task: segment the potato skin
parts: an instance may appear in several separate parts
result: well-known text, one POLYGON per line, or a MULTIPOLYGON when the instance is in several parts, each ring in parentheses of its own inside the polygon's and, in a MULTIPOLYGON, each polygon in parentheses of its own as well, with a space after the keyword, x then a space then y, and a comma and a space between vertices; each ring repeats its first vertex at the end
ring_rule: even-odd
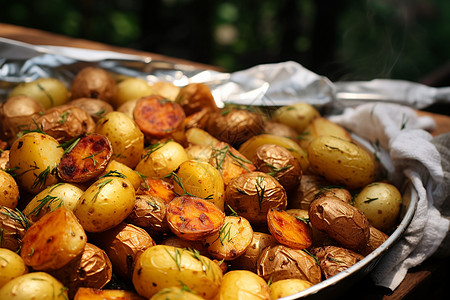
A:
POLYGON ((273 113, 272 120, 289 126, 298 132, 302 132, 310 123, 313 119, 320 117, 320 113, 311 105, 305 102, 301 102, 290 105, 284 106, 279 108, 273 113))
POLYGON ((365 215, 353 206, 344 202, 338 198, 333 196, 328 196, 314 200, 309 207, 309 217, 312 225, 319 230, 324 231, 330 236, 346 248, 356 251, 365 247, 369 239, 369 229, 370 225, 365 215))
POLYGON ((66 103, 69 105, 76 106, 80 108, 89 114, 94 121, 95 122, 96 122, 104 116, 109 113, 115 110, 113 108, 108 102, 99 99, 87 98, 79 98, 66 103))
POLYGON ((313 284, 308 281, 300 279, 296 279, 295 278, 291 279, 287 279, 281 280, 275 282, 270 285, 271 295, 271 299, 277 299, 295 294, 312 286, 312 285, 313 284))
POLYGON ((17 207, 18 202, 19 198, 19 188, 16 182, 12 176, 8 173, 2 170, 0 170, 0 189, 2 192, 2 196, 0 199, 0 205, 13 209, 17 207))
POLYGON ((312 140, 307 150, 309 160, 312 171, 326 178, 330 183, 338 185, 343 185, 351 189, 356 189, 361 188, 373 181, 375 174, 375 165, 374 161, 367 151, 355 144, 346 140, 331 136, 321 136, 312 140))
POLYGON ((28 228, 30 227, 30 223, 25 215, 24 215, 19 211, 13 210, 4 206, 0 206, 0 230, 2 233, 2 239, 0 239, 0 247, 8 249, 12 251, 17 252, 21 249, 23 242, 23 237, 28 228))
POLYGON ((252 272, 244 270, 234 270, 226 273, 223 277, 222 284, 219 293, 215 299, 220 300, 242 300, 253 299, 257 300, 266 299, 270 299, 270 289, 266 282, 263 279, 252 272))
POLYGON ((208 258, 194 252, 184 249, 161 245, 157 245, 147 249, 139 257, 136 263, 133 274, 133 284, 138 294, 144 297, 149 298, 163 288, 175 286, 180 287, 184 284, 191 290, 196 292, 200 296, 206 299, 212 299, 218 292, 221 285, 223 275, 219 266, 208 258))
POLYGON ((347 269, 364 258, 365 257, 353 251, 344 248, 333 246, 326 246, 313 249, 312 252, 318 259, 322 272, 325 278, 327 279, 347 269))
POLYGON ((88 66, 79 71, 73 80, 71 84, 70 90, 72 99, 85 98, 89 98, 100 99, 105 101, 109 103, 113 102, 116 96, 117 91, 117 87, 115 82, 111 75, 105 70, 101 68, 88 66))
POLYGON ((4 248, 0 248, 0 271, 1 269, 0 276, 0 289, 4 285, 9 281, 28 272, 28 268, 25 264, 22 258, 16 253, 8 249, 4 248))

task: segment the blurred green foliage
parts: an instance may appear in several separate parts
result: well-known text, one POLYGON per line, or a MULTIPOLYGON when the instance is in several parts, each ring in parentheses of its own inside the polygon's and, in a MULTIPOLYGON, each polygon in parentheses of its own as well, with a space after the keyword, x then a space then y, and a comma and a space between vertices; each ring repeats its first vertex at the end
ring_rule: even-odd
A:
POLYGON ((394 78, 418 81, 431 72, 448 62, 450 54, 450 44, 445 41, 450 35, 450 0, 368 0, 364 1, 334 0, 177 0, 80 0, 76 1, 58 0, 16 0, 3 3, 0 12, 0 22, 32 27, 79 38, 83 38, 115 45, 134 48, 220 66, 229 71, 239 70, 258 64, 294 60, 315 72, 327 76, 333 80, 368 80, 374 78, 394 78))

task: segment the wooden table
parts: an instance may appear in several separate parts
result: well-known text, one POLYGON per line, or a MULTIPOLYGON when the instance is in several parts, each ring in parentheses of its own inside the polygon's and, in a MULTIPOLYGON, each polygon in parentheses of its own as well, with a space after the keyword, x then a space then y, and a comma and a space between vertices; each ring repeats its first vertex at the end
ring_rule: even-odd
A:
MULTIPOLYGON (((383 288, 375 286, 369 278, 365 278, 353 289, 344 294, 341 298, 346 300, 351 299, 376 300, 381 299, 385 300, 404 299, 423 299, 425 296, 433 299, 450 299, 450 291, 447 287, 448 278, 450 278, 450 258, 448 259, 429 259, 421 265, 409 271, 405 279, 399 287, 393 292, 383 288)), ((166 56, 159 54, 151 53, 125 48, 116 47, 82 39, 76 39, 39 30, 0 23, 0 36, 11 39, 39 45, 50 45, 76 47, 98 50, 108 50, 126 53, 151 56, 155 59, 165 60, 176 63, 188 64, 204 68, 220 70, 220 68, 166 56)), ((431 133, 435 135, 450 131, 450 117, 448 116, 419 111, 419 115, 427 115, 433 117, 437 124, 436 129, 431 133)))

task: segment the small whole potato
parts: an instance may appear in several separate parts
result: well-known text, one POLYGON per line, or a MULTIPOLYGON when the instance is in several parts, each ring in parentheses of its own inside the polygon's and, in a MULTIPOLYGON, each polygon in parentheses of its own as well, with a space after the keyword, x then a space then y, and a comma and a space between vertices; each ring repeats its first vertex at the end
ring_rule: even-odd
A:
POLYGON ((317 258, 319 262, 323 275, 327 279, 347 269, 355 264, 365 257, 353 251, 341 247, 333 246, 326 246, 313 249, 312 252, 317 258))
POLYGON ((393 229, 400 213, 402 201, 402 196, 399 190, 394 185, 383 182, 375 182, 364 187, 356 197, 354 201, 354 206, 364 213, 368 219, 370 224, 376 228, 384 232, 388 232, 393 229))
POLYGON ((103 100, 109 103, 113 102, 116 96, 117 91, 117 87, 115 82, 112 76, 105 70, 101 68, 96 67, 88 66, 79 71, 73 80, 71 84, 70 90, 72 99, 85 98, 91 98, 103 100))
POLYGON ((70 105, 76 106, 87 112, 92 118, 95 122, 96 122, 104 116, 114 110, 112 106, 107 102, 103 100, 90 98, 78 98, 67 103, 70 105))
POLYGON ((251 300, 270 299, 270 289, 266 281, 254 273, 246 270, 234 270, 226 273, 223 277, 222 283, 220 288, 219 293, 215 299, 226 300, 251 300))
POLYGON ((173 300, 177 299, 192 300, 204 300, 204 298, 203 298, 192 292, 191 292, 185 288, 175 287, 169 287, 161 290, 155 294, 149 299, 152 300, 173 300))
POLYGON ((153 235, 157 235, 164 234, 170 232, 170 229, 167 223, 166 217, 167 205, 165 201, 161 198, 156 196, 144 195, 136 195, 135 205, 133 210, 130 214, 125 221, 145 229, 153 235))
POLYGON ((66 86, 61 80, 54 78, 39 78, 34 81, 21 83, 12 90, 8 97, 11 97, 19 95, 25 95, 29 97, 34 99, 44 106, 45 109, 48 109, 52 107, 61 105, 66 103, 69 97, 68 90, 66 86))
POLYGON ((375 174, 375 163, 373 159, 366 150, 354 143, 332 136, 320 136, 311 141, 307 151, 311 170, 317 174, 326 178, 330 183, 338 185, 343 185, 350 189, 356 189, 361 188, 373 181, 375 174))
POLYGON ((0 188, 2 195, 0 198, 0 205, 13 209, 17 206, 19 198, 19 188, 16 182, 12 176, 8 173, 2 170, 0 170, 0 188))
POLYGON ((283 124, 287 125, 295 130, 300 133, 308 126, 313 119, 320 117, 320 114, 315 107, 305 102, 300 102, 290 105, 284 106, 279 108, 273 113, 272 120, 283 124))
POLYGON ((292 279, 288 279, 280 280, 275 282, 270 285, 271 295, 271 299, 277 299, 295 294, 308 288, 312 286, 313 284, 306 280, 305 280, 293 278, 292 279))
POLYGON ((124 79, 117 83, 117 94, 113 102, 113 106, 116 108, 120 107, 123 104, 129 101, 135 100, 148 95, 157 94, 157 93, 145 79, 136 77, 130 77, 124 79))
POLYGON ((5 248, 11 250, 15 252, 19 252, 23 244, 23 238, 26 232, 30 226, 30 223, 23 213, 18 210, 14 210, 0 205, 0 230, 2 233, 2 237, 0 240, 0 248, 5 248))
POLYGON ((0 288, 6 284, 9 281, 28 272, 28 268, 25 264, 22 258, 16 253, 8 249, 4 248, 0 248, 0 288))
POLYGON ((192 83, 180 88, 179 92, 176 98, 176 102, 180 104, 187 115, 191 115, 200 111, 206 108, 211 112, 218 111, 219 109, 216 104, 213 96, 209 87, 202 83, 192 83))

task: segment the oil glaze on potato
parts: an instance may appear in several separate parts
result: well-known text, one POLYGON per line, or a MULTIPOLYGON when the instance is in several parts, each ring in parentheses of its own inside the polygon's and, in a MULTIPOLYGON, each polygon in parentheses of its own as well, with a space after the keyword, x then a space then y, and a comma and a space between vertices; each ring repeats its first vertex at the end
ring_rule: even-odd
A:
POLYGON ((363 149, 357 145, 348 141, 332 136, 321 136, 313 140, 310 144, 307 151, 311 169, 316 173, 326 178, 330 183, 338 185, 343 185, 351 189, 358 189, 372 182, 374 178, 375 164, 371 156, 363 149))
POLYGON ((0 289, 4 285, 9 281, 28 272, 28 268, 25 264, 22 258, 16 253, 8 249, 4 248, 0 248, 0 289))
POLYGON ((295 294, 308 288, 312 286, 312 285, 313 284, 308 281, 300 279, 294 279, 288 279, 280 280, 275 282, 270 285, 271 295, 271 299, 277 299, 295 294))
POLYGON ((139 257, 135 266, 132 280, 135 288, 139 295, 149 298, 164 288, 175 286, 180 287, 186 286, 200 296, 206 299, 213 299, 219 291, 222 281, 222 272, 219 266, 207 257, 201 255, 197 252, 169 246, 159 245, 147 249, 139 257))
POLYGON ((260 277, 254 273, 249 271, 243 270, 233 270, 225 274, 223 278, 219 293, 215 299, 226 300, 251 300, 270 299, 270 289, 267 283, 260 277))
POLYGON ((17 206, 19 198, 19 188, 16 182, 12 176, 8 173, 2 170, 0 170, 0 190, 2 194, 0 198, 0 205, 13 209, 17 206))

